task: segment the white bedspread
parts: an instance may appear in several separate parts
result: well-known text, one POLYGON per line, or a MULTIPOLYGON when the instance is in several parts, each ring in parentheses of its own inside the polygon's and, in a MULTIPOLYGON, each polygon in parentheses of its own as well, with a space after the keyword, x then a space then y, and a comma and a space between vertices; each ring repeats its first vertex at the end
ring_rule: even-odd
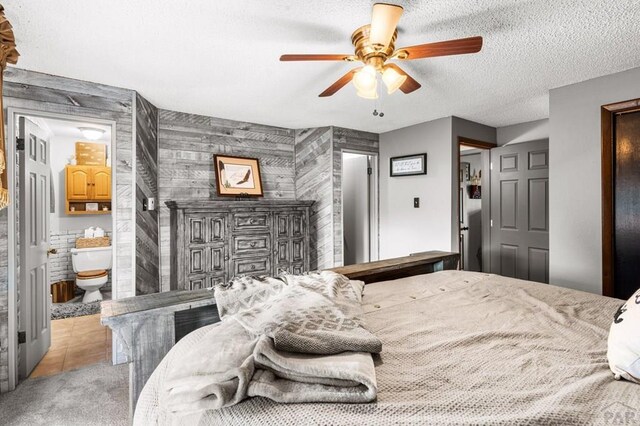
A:
MULTIPOLYGON (((259 425, 390 425, 394 424, 427 425, 460 424, 640 424, 640 385, 614 380, 607 364, 607 333, 614 313, 622 301, 577 291, 485 274, 454 271, 442 272, 367 285, 363 301, 368 328, 382 340, 383 352, 375 358, 378 395, 377 402, 366 404, 282 404, 263 398, 252 398, 235 406, 177 418, 158 404, 158 391, 165 380, 167 359, 155 371, 141 395, 136 410, 136 419, 142 424, 259 425)), ((176 356, 192 347, 201 337, 197 330, 179 342, 180 350, 171 352, 176 356)))

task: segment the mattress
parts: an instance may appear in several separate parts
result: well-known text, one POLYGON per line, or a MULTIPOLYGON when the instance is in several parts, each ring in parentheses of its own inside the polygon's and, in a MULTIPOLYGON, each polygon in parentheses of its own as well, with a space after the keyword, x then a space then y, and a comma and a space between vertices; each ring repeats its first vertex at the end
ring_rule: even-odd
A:
POLYGON ((199 339, 203 329, 194 331, 179 342, 156 369, 140 396, 135 413, 135 424, 261 425, 405 425, 483 424, 497 425, 532 424, 612 424, 640 418, 640 385, 615 380, 608 367, 606 355, 608 330, 615 312, 622 301, 578 291, 488 274, 457 271, 443 271, 435 273, 366 285, 363 301, 368 328, 382 340, 383 352, 374 358, 378 385, 377 402, 365 404, 280 404, 264 398, 252 398, 232 407, 183 416, 170 413, 158 405, 158 390, 162 385, 168 359, 177 359, 199 339))

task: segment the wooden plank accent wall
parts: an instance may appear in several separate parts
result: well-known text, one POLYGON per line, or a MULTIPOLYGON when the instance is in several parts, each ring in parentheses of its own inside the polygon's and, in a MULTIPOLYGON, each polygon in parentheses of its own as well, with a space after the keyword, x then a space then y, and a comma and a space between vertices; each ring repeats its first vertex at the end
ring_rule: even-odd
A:
POLYGON ((310 218, 310 259, 311 269, 325 269, 333 266, 332 252, 333 248, 333 228, 332 161, 333 128, 328 127, 301 129, 295 131, 295 176, 296 198, 316 201, 311 209, 310 218))
POLYGON ((374 154, 379 154, 379 136, 378 134, 343 128, 333 127, 333 217, 333 230, 334 234, 332 251, 334 258, 333 263, 331 267, 343 266, 343 246, 344 242, 342 224, 342 151, 353 151, 374 154))
POLYGON ((377 134, 336 127, 323 127, 321 128, 301 129, 296 131, 295 153, 296 157, 296 198, 316 201, 312 209, 311 226, 312 238, 311 236, 312 265, 316 265, 317 269, 325 269, 343 265, 342 195, 342 154, 344 150, 378 154, 379 150, 379 139, 377 134))
POLYGON ((136 95, 136 216, 136 295, 155 293, 160 291, 160 270, 158 209, 151 211, 143 211, 143 202, 145 198, 154 197, 158 202, 158 139, 158 109, 139 94, 136 95))
MULTIPOLYGON (((132 122, 132 109, 133 91, 92 83, 49 75, 10 67, 5 71, 4 98, 4 108, 15 107, 47 112, 111 120, 116 122, 116 137, 115 146, 117 163, 113 164, 117 171, 117 220, 115 232, 117 239, 117 277, 114 277, 114 286, 118 286, 119 297, 133 296, 133 274, 132 267, 133 247, 132 232, 134 225, 133 217, 132 122)), ((7 390, 8 358, 7 346, 8 342, 8 292, 7 261, 8 239, 7 208, 0 212, 0 392, 7 390)))
POLYGON ((160 109, 158 127, 159 154, 158 161, 159 183, 161 278, 161 291, 170 290, 170 227, 169 210, 164 203, 170 200, 182 200, 213 199, 217 198, 213 154, 218 153, 259 158, 265 199, 295 199, 294 130, 269 126, 164 110, 160 109))

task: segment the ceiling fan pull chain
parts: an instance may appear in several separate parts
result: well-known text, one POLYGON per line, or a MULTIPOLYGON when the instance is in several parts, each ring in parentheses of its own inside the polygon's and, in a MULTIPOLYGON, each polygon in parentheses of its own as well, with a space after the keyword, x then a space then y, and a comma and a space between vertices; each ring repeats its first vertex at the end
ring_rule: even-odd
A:
POLYGON ((376 98, 374 101, 374 108, 373 115, 381 118, 384 117, 384 112, 382 112, 382 99, 380 98, 376 98), (380 111, 378 111, 378 108, 380 108, 380 111))

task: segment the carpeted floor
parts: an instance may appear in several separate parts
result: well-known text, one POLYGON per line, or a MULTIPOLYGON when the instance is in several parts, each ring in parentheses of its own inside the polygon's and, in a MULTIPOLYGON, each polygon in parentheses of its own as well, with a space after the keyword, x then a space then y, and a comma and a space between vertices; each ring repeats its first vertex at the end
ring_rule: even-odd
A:
POLYGON ((15 425, 46 425, 50 426, 101 425, 128 425, 128 369, 126 364, 115 366, 102 363, 88 367, 51 376, 29 379, 23 382, 12 392, 0 395, 0 425, 6 426, 15 425))

